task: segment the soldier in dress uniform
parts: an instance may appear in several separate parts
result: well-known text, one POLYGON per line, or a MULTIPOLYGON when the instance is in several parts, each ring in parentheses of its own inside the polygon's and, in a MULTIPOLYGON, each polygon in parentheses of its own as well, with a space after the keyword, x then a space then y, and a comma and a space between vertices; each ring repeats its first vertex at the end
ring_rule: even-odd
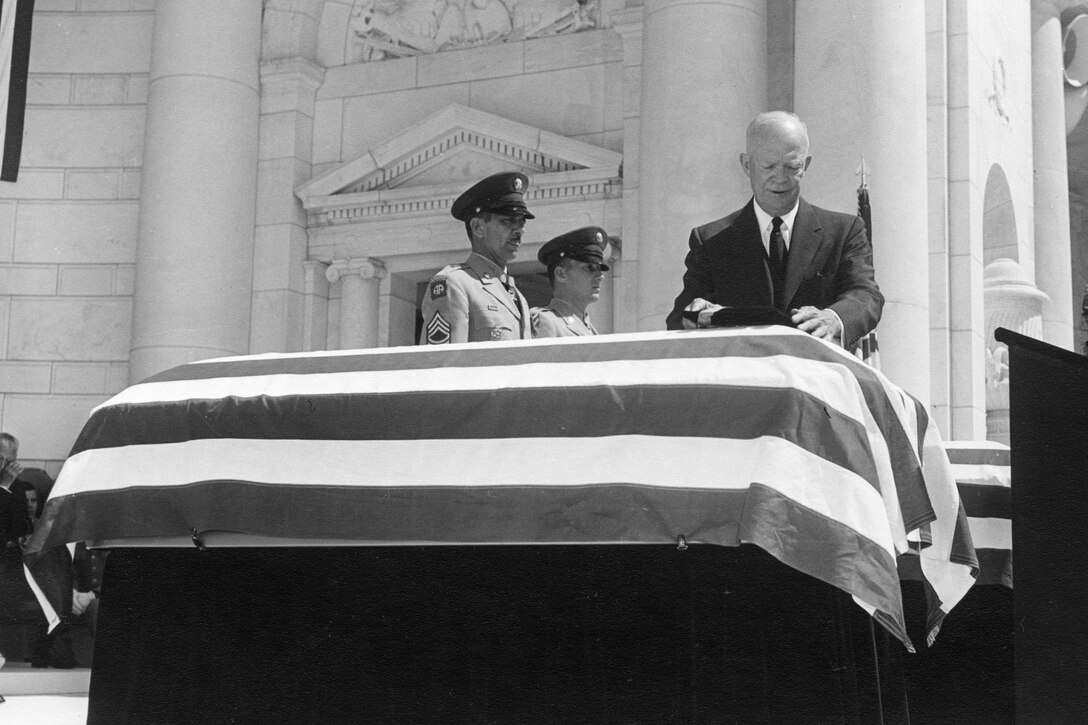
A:
POLYGON ((532 337, 586 336, 598 334, 586 311, 588 305, 599 300, 604 273, 610 269, 604 262, 608 236, 601 227, 590 226, 571 231, 554 238, 545 244, 538 253, 538 260, 547 267, 549 279, 552 285, 553 297, 546 306, 532 309, 532 337))
POLYGON ((505 172, 487 177, 460 195, 451 206, 451 215, 464 223, 472 251, 465 263, 446 266, 431 279, 422 302, 423 326, 419 343, 426 344, 527 339, 531 337, 529 306, 507 271, 507 263, 516 257, 526 220, 535 218, 527 208, 523 198, 529 182, 523 173, 505 172))

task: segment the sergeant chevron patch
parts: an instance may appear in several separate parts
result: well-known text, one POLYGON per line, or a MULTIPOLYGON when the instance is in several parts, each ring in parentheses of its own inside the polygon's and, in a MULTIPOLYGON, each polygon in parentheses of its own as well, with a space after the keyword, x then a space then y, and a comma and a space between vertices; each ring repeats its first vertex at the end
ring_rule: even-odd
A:
POLYGON ((451 329, 449 324, 444 318, 440 312, 436 311, 427 325, 427 340, 428 344, 444 344, 450 342, 450 335, 451 329))

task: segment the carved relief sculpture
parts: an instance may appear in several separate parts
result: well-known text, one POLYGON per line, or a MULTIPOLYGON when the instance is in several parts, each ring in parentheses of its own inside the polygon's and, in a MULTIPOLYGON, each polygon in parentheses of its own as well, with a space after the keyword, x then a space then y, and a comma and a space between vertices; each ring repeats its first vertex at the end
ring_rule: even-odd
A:
POLYGON ((380 60, 572 32, 599 27, 599 0, 357 0, 352 12, 350 29, 354 37, 353 60, 357 62, 380 60))

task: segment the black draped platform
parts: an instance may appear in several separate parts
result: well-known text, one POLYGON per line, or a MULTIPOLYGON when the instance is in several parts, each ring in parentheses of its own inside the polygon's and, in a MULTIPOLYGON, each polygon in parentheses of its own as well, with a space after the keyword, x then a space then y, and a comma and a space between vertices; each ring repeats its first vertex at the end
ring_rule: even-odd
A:
POLYGON ((840 723, 908 722, 901 644, 879 628, 843 592, 781 564, 756 547, 570 546, 494 546, 273 549, 116 549, 109 555, 99 621, 88 720, 92 725, 175 723, 840 723))

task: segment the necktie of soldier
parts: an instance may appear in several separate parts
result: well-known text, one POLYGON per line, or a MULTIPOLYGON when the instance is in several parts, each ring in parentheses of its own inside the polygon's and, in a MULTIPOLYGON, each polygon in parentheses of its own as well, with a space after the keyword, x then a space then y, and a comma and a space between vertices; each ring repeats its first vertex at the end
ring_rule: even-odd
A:
POLYGON ((780 309, 786 301, 782 300, 788 254, 781 228, 783 221, 780 217, 773 217, 772 222, 772 229, 769 240, 769 252, 771 272, 774 289, 774 305, 780 309))

